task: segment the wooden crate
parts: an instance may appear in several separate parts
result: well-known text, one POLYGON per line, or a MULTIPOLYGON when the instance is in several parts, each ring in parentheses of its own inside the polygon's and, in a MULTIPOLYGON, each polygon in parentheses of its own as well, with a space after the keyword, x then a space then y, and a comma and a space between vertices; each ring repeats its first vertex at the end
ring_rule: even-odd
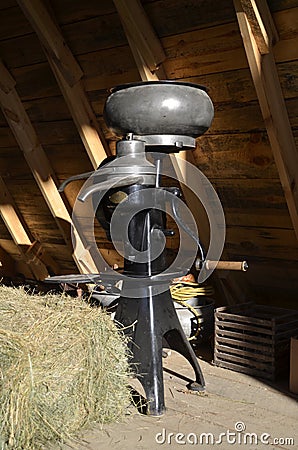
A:
POLYGON ((215 334, 214 365, 254 376, 271 380, 275 380, 279 377, 288 373, 289 369, 290 338, 298 333, 298 311, 279 308, 251 303, 235 305, 217 308, 215 312, 215 334))

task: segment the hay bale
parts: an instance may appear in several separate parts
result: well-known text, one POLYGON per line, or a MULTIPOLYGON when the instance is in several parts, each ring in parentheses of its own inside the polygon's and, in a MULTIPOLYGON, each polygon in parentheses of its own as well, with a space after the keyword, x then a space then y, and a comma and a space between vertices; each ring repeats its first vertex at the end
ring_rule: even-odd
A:
POLYGON ((127 349, 124 340, 107 314, 100 309, 92 308, 81 300, 59 295, 30 295, 20 288, 0 287, 0 314, 2 321, 0 328, 0 448, 18 450, 47 448, 51 441, 65 441, 74 437, 77 431, 96 422, 104 423, 121 419, 129 402, 127 349))

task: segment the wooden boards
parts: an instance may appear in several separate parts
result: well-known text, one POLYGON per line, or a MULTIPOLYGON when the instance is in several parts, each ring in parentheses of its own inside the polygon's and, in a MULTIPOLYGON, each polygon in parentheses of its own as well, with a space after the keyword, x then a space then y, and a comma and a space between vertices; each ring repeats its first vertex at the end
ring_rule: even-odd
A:
MULTIPOLYGON (((168 78, 199 83, 207 86, 215 107, 215 119, 209 132, 198 140, 198 146, 194 155, 197 165, 212 181, 222 201, 228 226, 227 250, 232 254, 248 255, 252 270, 243 275, 253 284, 255 277, 265 299, 278 291, 270 287, 270 273, 278 269, 280 285, 288 269, 283 270, 290 257, 295 260, 291 226, 266 130, 250 73, 232 1, 218 2, 215 9, 213 1, 197 0, 143 0, 142 5, 162 45, 166 58, 164 62, 168 78)), ((59 183, 69 176, 92 169, 73 118, 36 34, 15 2, 4 0, 0 17, 0 54, 17 83, 17 91, 59 183)), ((102 114, 108 88, 118 84, 140 80, 140 75, 123 31, 120 18, 112 1, 51 0, 49 14, 56 23, 68 47, 84 74, 83 85, 90 105, 107 139, 115 139, 103 123, 102 114)), ((0 145, 1 173, 17 205, 34 236, 44 242, 52 255, 56 256, 62 271, 76 270, 61 233, 38 189, 12 134, 7 126, 5 117, 0 114, 0 145)), ((297 23, 298 19, 297 0, 270 0, 270 6, 280 39, 273 49, 287 110, 296 141, 298 136, 297 109, 298 61, 297 23)), ((66 196, 72 206, 79 188, 79 182, 67 189, 66 196)), ((112 250, 100 232, 98 238, 99 246, 112 250)), ((287 292, 294 298, 296 293, 287 286, 287 292)))
MULTIPOLYGON (((296 235, 298 239, 298 193, 297 189, 298 181, 297 166, 298 168, 298 156, 294 139, 277 72, 275 61, 270 47, 268 46, 267 53, 263 55, 258 47, 258 39, 255 38, 254 29, 249 20, 240 0, 234 0, 239 25, 242 36, 247 57, 263 117, 283 189, 296 235)), ((267 11, 267 17, 271 13, 267 11)))

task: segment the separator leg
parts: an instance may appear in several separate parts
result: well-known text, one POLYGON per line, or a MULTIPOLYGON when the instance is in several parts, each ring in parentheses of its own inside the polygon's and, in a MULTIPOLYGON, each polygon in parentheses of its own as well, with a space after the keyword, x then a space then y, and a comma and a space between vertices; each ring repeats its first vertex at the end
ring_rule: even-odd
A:
POLYGON ((196 380, 187 387, 197 390, 204 390, 205 384, 204 379, 198 361, 194 352, 183 331, 174 306, 169 290, 159 294, 154 296, 150 295, 142 298, 130 298, 120 297, 116 313, 115 320, 125 328, 124 333, 130 338, 129 347, 132 353, 132 362, 137 377, 144 388, 148 403, 148 409, 147 414, 152 415, 162 415, 165 409, 162 358, 163 339, 165 339, 169 347, 179 353, 186 358, 194 369, 196 380))

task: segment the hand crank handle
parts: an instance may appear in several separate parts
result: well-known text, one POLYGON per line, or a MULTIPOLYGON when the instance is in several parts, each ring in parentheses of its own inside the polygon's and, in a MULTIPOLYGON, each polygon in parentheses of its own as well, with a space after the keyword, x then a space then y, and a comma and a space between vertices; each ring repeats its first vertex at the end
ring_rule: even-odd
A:
POLYGON ((248 269, 248 263, 245 261, 216 261, 206 260, 202 265, 202 261, 198 259, 196 262, 196 270, 200 270, 203 264, 207 271, 208 270, 230 270, 247 271, 248 269))

